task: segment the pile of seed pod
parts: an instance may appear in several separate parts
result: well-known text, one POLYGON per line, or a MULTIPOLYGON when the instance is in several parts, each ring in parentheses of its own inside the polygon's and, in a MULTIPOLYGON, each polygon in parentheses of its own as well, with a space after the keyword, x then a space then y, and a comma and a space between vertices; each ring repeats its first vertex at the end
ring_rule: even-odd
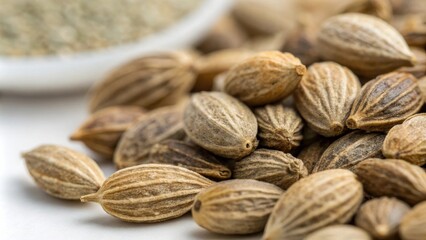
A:
POLYGON ((89 96, 90 117, 70 136, 72 140, 80 141, 96 153, 113 161, 119 170, 106 179, 94 161, 70 149, 54 145, 44 145, 24 154, 29 171, 39 186, 54 197, 99 203, 107 213, 124 221, 145 223, 166 221, 191 212, 195 223, 211 232, 223 234, 247 234, 263 232, 263 239, 306 240, 332 239, 337 240, 397 239, 416 240, 426 239, 426 173, 424 167, 426 163, 426 115, 424 107, 426 100, 426 56, 425 11, 415 12, 426 7, 423 0, 391 1, 364 0, 282 1, 297 5, 298 16, 282 15, 288 8, 275 1, 247 1, 237 1, 233 14, 224 18, 198 46, 198 51, 192 50, 159 53, 136 59, 118 68, 91 89, 89 96), (415 16, 423 16, 422 26, 402 24, 415 16), (287 17, 293 21, 283 21, 287 17))

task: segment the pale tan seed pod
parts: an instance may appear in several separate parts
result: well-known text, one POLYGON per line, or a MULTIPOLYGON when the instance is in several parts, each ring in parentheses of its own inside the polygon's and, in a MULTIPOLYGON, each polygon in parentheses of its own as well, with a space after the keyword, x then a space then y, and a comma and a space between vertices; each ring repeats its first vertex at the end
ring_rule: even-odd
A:
POLYGON ((383 153, 387 158, 391 158, 402 159, 419 166, 426 164, 426 113, 414 115, 403 122, 402 124, 394 126, 387 135, 383 144, 383 153))
POLYGON ((360 90, 361 86, 357 77, 347 68, 333 62, 323 62, 311 65, 308 69, 308 73, 301 81, 294 94, 295 103, 298 110, 308 124, 313 130, 326 137, 336 136, 342 134, 345 129, 345 121, 349 114, 351 106, 360 90))
POLYGON ((239 48, 234 49, 227 49, 216 51, 206 55, 199 58, 195 61, 194 66, 197 72, 197 77, 196 82, 193 89, 195 91, 209 91, 212 89, 214 78, 222 73, 227 71, 244 60, 254 55, 255 52, 247 49, 239 48))
POLYGON ((77 200, 84 195, 97 192, 104 180, 104 176, 101 170, 95 161, 83 154, 62 146, 54 145, 42 145, 32 150, 22 154, 29 172, 32 177, 39 187, 49 195, 62 199, 77 200))
POLYGON ((198 49, 205 53, 208 53, 225 49, 241 47, 246 40, 247 37, 246 34, 240 26, 236 22, 233 17, 229 15, 225 15, 218 20, 203 38, 199 44, 197 44, 197 49, 198 49))
POLYGON ((426 239, 426 202, 422 202, 417 205, 409 212, 405 216, 402 220, 400 227, 400 235, 403 240, 422 240, 426 239))
POLYGON ((83 142, 88 148, 101 155, 108 158, 112 158, 118 142, 124 131, 137 121, 145 112, 142 108, 134 106, 114 106, 102 109, 90 115, 70 137, 71 140, 83 142))
POLYGON ((405 203, 395 198, 381 197, 381 198, 369 200, 361 206, 356 216, 355 220, 355 224, 366 231, 372 236, 376 239, 382 240, 393 239, 397 239, 399 225, 402 219, 407 212, 410 211, 410 207, 405 203))
POLYGON ((172 105, 182 97, 188 94, 194 83, 196 74, 193 68, 194 56, 192 52, 180 51, 182 52, 170 52, 154 54, 149 56, 141 57, 119 67, 112 72, 103 80, 94 85, 89 94, 89 108, 91 112, 110 106, 117 105, 135 105, 150 109, 168 105, 172 105))
POLYGON ((311 233, 317 230, 330 225, 347 223, 356 212, 363 199, 363 191, 361 183, 357 181, 355 174, 347 170, 341 169, 334 169, 313 174, 293 184, 281 197, 275 206, 267 223, 263 237, 264 240, 273 240, 277 239, 288 240, 298 240, 302 239, 311 233))
POLYGON ((193 95, 190 102, 187 106, 184 113, 184 129, 190 140, 205 149, 219 156, 227 158, 239 159, 250 154, 257 147, 258 143, 256 138, 257 132, 257 122, 256 118, 249 108, 236 99, 222 92, 201 92, 193 95))
POLYGON ((202 227, 214 233, 229 234, 247 234, 259 232, 263 230, 269 216, 275 204, 283 193, 283 190, 271 184, 254 180, 242 180, 238 179, 217 183, 199 193, 196 197, 192 210, 192 216, 196 223, 202 227))
POLYGON ((361 129, 367 131, 387 131, 395 125, 402 123, 405 119, 419 111, 423 104, 423 97, 415 77, 411 74, 398 72, 392 72, 387 74, 381 75, 366 84, 362 87, 361 92, 355 100, 352 106, 350 114, 346 122, 347 127, 351 129, 361 129))
POLYGON ((318 38, 318 49, 322 57, 327 60, 333 61, 348 67, 357 74, 367 77, 373 77, 393 70, 403 66, 412 66, 415 59, 402 36, 390 25, 379 18, 357 13, 346 13, 330 18, 323 23, 320 30, 318 38))
POLYGON ((307 169, 308 173, 312 173, 312 171, 324 152, 333 141, 332 140, 332 139, 327 138, 323 138, 303 148, 299 154, 298 154, 297 158, 303 161, 304 165, 307 169))
POLYGON ((227 72, 224 72, 216 76, 213 80, 212 87, 211 91, 214 91, 225 92, 224 87, 226 76, 227 72))
POLYGON ((129 128, 125 132, 120 140, 114 155, 114 162, 118 169, 124 168, 141 164, 142 163, 149 158, 149 152, 151 147, 157 143, 167 139, 175 139, 179 140, 184 139, 185 135, 182 118, 183 116, 181 107, 165 107, 149 112, 139 119, 139 121, 129 128))
POLYGON ((282 188, 282 189, 286 189, 296 182, 300 179, 307 176, 308 174, 307 170, 301 160, 294 157, 290 154, 275 150, 265 149, 257 149, 250 155, 236 162, 233 171, 233 177, 237 179, 252 179, 270 183, 282 188))
POLYGON ((359 164, 356 168, 355 171, 363 185, 366 192, 375 197, 387 196, 398 198, 412 205, 426 200, 426 172, 421 168, 411 164, 403 160, 391 159, 381 160, 383 159, 367 159, 359 164))
POLYGON ((213 154, 193 144, 183 141, 169 139, 156 144, 150 149, 149 158, 142 163, 169 164, 186 168, 207 177, 222 180, 230 178, 232 173, 230 169, 221 163, 213 154))
POLYGON ((98 202, 107 213, 124 221, 129 222, 147 223, 160 222, 179 217, 190 211, 196 195, 203 189, 213 184, 214 182, 188 169, 172 165, 158 164, 144 164, 120 170, 111 175, 104 183, 98 192, 81 197, 81 202, 98 202))
POLYGON ((275 104, 273 105, 268 105, 254 109, 254 113, 257 119, 258 125, 258 137, 260 141, 260 145, 268 148, 280 150, 284 152, 289 152, 299 146, 303 138, 302 131, 303 125, 303 121, 299 114, 292 108, 279 104, 275 104))
POLYGON ((349 225, 333 225, 318 230, 308 235, 304 240, 370 240, 372 239, 368 233, 361 229, 357 227, 349 225))
POLYGON ((315 165, 313 172, 323 171, 323 170, 339 168, 351 170, 354 170, 357 164, 368 158, 382 157, 381 149, 386 135, 379 133, 366 133, 362 131, 355 131, 347 134, 333 142, 324 152, 319 160, 315 165))
POLYGON ((287 36, 287 32, 285 31, 281 31, 274 34, 257 36, 253 37, 244 43, 243 48, 249 49, 253 51, 259 52, 264 51, 275 51, 273 50, 279 51, 282 49, 285 44, 287 36))
POLYGON ((295 89, 306 72, 306 67, 295 57, 289 53, 283 53, 276 51, 261 52, 245 60, 232 68, 228 73, 225 82, 225 91, 250 106, 258 106, 278 101, 290 95, 295 89))

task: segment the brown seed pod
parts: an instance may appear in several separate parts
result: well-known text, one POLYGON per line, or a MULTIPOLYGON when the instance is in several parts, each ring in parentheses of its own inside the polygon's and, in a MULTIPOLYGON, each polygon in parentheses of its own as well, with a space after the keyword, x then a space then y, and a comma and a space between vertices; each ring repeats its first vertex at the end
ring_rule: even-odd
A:
POLYGON ((386 196, 398 198, 412 205, 426 200, 426 172, 421 168, 411 164, 403 160, 389 159, 384 160, 380 159, 367 159, 359 164, 356 168, 355 171, 363 185, 366 192, 375 197, 386 196))
POLYGON ((337 239, 346 240, 370 240, 372 239, 367 232, 357 227, 349 225, 333 225, 318 230, 308 235, 304 240, 339 240, 337 239))
POLYGON ((202 227, 212 232, 226 234, 248 234, 262 231, 275 204, 283 192, 280 188, 268 183, 252 180, 242 180, 238 179, 217 183, 199 193, 196 197, 192 210, 192 216, 196 223, 202 227))
POLYGON ((352 218, 361 203, 363 196, 363 192, 361 183, 357 181, 355 174, 347 170, 341 169, 334 169, 313 174, 293 184, 280 198, 273 210, 266 226, 263 238, 265 240, 273 240, 277 239, 296 240, 302 239, 309 234, 317 230, 330 225, 346 223, 352 218))
POLYGON ((417 83, 417 79, 412 74, 397 72, 392 72, 387 74, 381 75, 366 84, 362 87, 361 92, 355 100, 352 106, 350 114, 345 124, 351 129, 360 129, 368 131, 386 131, 395 125, 404 121, 405 119, 419 111, 423 104, 422 94, 417 83))
POLYGON ((117 105, 135 105, 150 109, 168 105, 172 105, 183 96, 185 96, 191 89, 195 80, 196 74, 193 69, 194 55, 192 52, 185 52, 176 52, 160 53, 139 58, 121 66, 115 70, 106 78, 95 85, 90 92, 89 107, 91 112, 110 106, 117 105))
POLYGON ((231 177, 231 170, 225 166, 213 155, 207 151, 193 144, 182 141, 169 139, 156 144, 150 149, 149 158, 142 163, 169 164, 186 168, 207 177, 217 179, 227 179, 231 177))
POLYGON ((250 155, 236 162, 233 171, 233 177, 239 179, 253 179, 274 184, 284 189, 286 189, 303 177, 307 177, 308 173, 301 160, 294 157, 290 154, 287 154, 280 151, 267 149, 257 149, 250 155))
POLYGON ((315 165, 313 172, 323 171, 323 170, 339 168, 354 170, 357 164, 368 158, 382 157, 381 149, 386 135, 379 133, 367 133, 360 131, 354 131, 334 141, 324 152, 319 160, 315 165))
POLYGON ((131 222, 148 223, 159 222, 179 217, 191 210, 196 194, 203 189, 213 184, 214 182, 190 170, 181 167, 163 164, 144 164, 120 170, 111 175, 104 183, 98 192, 81 197, 81 202, 98 202, 107 213, 124 221, 131 222))
POLYGON ((410 47, 411 51, 412 51, 416 58, 416 62, 414 66, 412 67, 402 67, 398 69, 397 70, 397 71, 410 73, 411 74, 417 78, 421 78, 426 75, 426 51, 423 49, 415 47, 410 47))
POLYGON ((157 143, 167 139, 182 139, 186 136, 183 128, 182 113, 182 109, 178 107, 164 107, 150 112, 141 117, 138 122, 128 129, 126 131, 120 140, 114 155, 114 162, 118 169, 137 165, 142 163, 148 159, 150 148, 157 143))
POLYGON ((256 138, 257 132, 257 122, 256 118, 249 108, 236 99, 222 92, 201 92, 193 95, 190 102, 187 106, 184 113, 184 129, 190 140, 205 149, 219 156, 236 159, 249 155, 257 146, 258 142, 256 138))
POLYGON ((303 120, 295 110, 289 107, 286 107, 281 104, 277 104, 273 105, 268 105, 254 109, 254 113, 257 119, 258 125, 258 137, 260 141, 260 145, 268 148, 280 150, 284 152, 289 152, 300 145, 300 143, 303 138, 302 132, 303 124, 303 120))
POLYGON ((402 35, 405 39, 409 45, 414 46, 420 46, 418 47, 426 46, 426 15, 424 11, 423 13, 413 14, 408 14, 399 16, 392 22, 395 27, 402 35))
POLYGON ((401 220, 404 216, 411 208, 405 203, 395 198, 381 197, 381 198, 369 200, 361 206, 356 216, 355 221, 356 225, 361 228, 365 230, 376 239, 384 240, 389 239, 396 239, 398 235, 398 228, 401 220))
POLYGON ((368 77, 373 77, 393 70, 403 66, 412 66, 414 61, 414 57, 402 36, 390 25, 379 18, 357 13, 346 13, 330 18, 323 23, 320 30, 318 38, 318 49, 322 57, 327 60, 334 61, 348 67, 357 74, 368 77))
POLYGON ((235 49, 227 49, 213 52, 197 59, 194 66, 197 72, 197 77, 196 82, 194 86, 193 91, 208 91, 212 89, 214 78, 222 73, 227 71, 237 64, 250 57, 256 54, 251 50, 240 48, 235 49))
POLYGON ((100 110, 94 113, 86 119, 82 125, 71 135, 70 139, 83 142, 88 148, 101 155, 108 158, 112 158, 113 154, 118 142, 124 131, 138 120, 145 112, 142 108, 134 106, 117 106, 113 107, 108 107, 100 110))
POLYGON ((426 239, 426 202, 422 202, 417 205, 409 212, 404 216, 400 225, 400 235, 403 240, 422 240, 426 239))
POLYGON ((308 69, 308 73, 301 81, 294 94, 295 103, 298 110, 308 124, 313 130, 326 137, 336 136, 342 134, 345 129, 345 121, 349 114, 351 106, 360 90, 361 86, 357 77, 347 68, 332 62, 323 62, 311 65, 308 69))
POLYGON ((402 159, 419 166, 426 164, 426 113, 414 115, 403 122, 402 124, 394 126, 387 135, 383 144, 383 153, 387 158, 391 158, 402 159))
POLYGON ((276 51, 265 51, 257 54, 245 60, 232 68, 228 73, 225 82, 225 91, 229 94, 239 99, 250 106, 258 106, 278 101, 290 95, 299 83, 306 71, 306 67, 295 57, 289 53, 283 53, 276 51))
POLYGON ((329 146, 333 141, 332 140, 332 139, 327 138, 323 138, 303 148, 297 157, 298 159, 302 160, 309 173, 312 173, 312 171, 324 152, 329 146))
POLYGON ((52 196, 63 199, 77 200, 84 195, 93 193, 97 191, 104 180, 104 176, 97 163, 85 155, 65 147, 54 145, 43 145, 23 154, 27 168, 34 180, 41 189, 52 196))

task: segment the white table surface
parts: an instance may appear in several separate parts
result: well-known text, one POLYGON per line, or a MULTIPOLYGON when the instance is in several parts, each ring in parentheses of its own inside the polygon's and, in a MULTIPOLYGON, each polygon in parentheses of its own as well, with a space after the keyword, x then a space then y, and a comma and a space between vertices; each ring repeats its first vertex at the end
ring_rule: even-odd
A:
MULTIPOLYGON (((86 117, 85 99, 82 93, 62 96, 24 97, 0 95, 0 239, 14 240, 41 239, 45 240, 54 239, 95 239, 99 240, 118 239, 159 239, 260 239, 262 234, 236 237, 212 234, 201 228, 192 220, 189 214, 178 219, 156 224, 135 224, 122 222, 105 213, 98 204, 62 200, 51 197, 46 194, 37 187, 27 172, 24 162, 19 154, 41 144, 48 143, 60 144, 83 152, 90 153, 83 145, 68 140, 68 136, 86 117)), ((98 161, 107 176, 115 170, 111 162, 98 161)))

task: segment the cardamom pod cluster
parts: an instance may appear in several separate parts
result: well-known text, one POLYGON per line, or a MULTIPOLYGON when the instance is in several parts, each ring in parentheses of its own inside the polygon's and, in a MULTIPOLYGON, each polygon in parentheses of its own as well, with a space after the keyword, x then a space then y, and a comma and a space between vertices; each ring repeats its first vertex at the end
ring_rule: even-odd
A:
MULTIPOLYGON (((232 10, 210 29, 204 29, 207 34, 191 49, 142 56, 118 68, 92 88, 89 94, 90 115, 71 136, 105 158, 102 164, 116 166, 118 170, 105 180, 97 164, 84 154, 57 145, 44 145, 23 154, 30 174, 41 189, 54 197, 99 203, 108 214, 127 222, 149 223, 167 221, 190 213, 196 224, 184 225, 178 220, 172 223, 179 227, 198 228, 188 230, 194 238, 226 239, 228 235, 258 234, 263 240, 426 240, 426 83, 425 0, 236 0, 232 10)), ((172 236, 182 240, 188 236, 172 236)), ((151 231, 147 225, 143 231, 151 231)))

